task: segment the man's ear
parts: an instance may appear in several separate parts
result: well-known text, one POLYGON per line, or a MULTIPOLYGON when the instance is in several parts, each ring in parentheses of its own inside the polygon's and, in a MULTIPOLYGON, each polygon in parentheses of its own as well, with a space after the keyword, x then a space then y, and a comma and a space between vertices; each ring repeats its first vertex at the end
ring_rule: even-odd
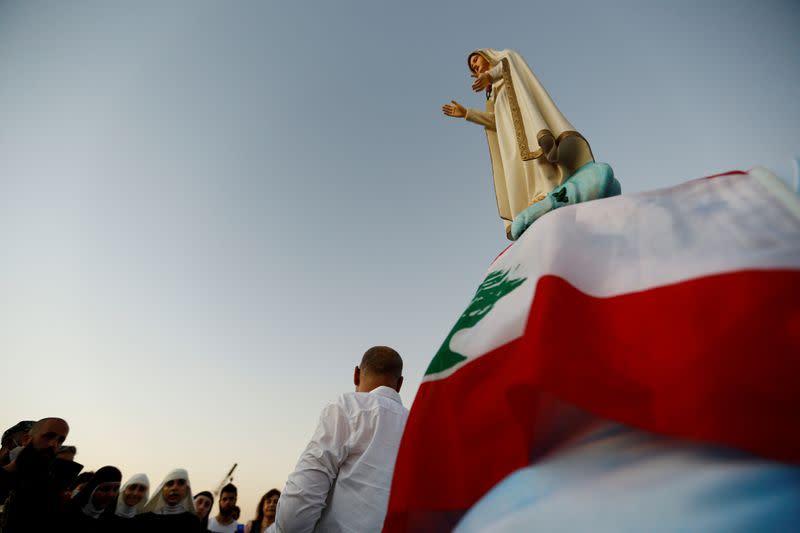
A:
POLYGON ((31 442, 32 438, 32 437, 29 433, 25 433, 22 438, 20 444, 22 447, 26 446, 31 442))
POLYGON ((400 376, 397 381, 397 384, 395 389, 399 394, 402 385, 403 383, 403 376, 400 376))
POLYGON ((353 381, 356 388, 356 389, 359 387, 360 383, 360 370, 359 366, 356 366, 354 370, 354 376, 353 381))

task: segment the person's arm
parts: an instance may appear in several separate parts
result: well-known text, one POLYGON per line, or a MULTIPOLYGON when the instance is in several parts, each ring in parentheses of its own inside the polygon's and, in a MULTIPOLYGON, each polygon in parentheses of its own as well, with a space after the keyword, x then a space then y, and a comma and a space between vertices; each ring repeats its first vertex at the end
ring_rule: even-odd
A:
POLYGON ((495 115, 491 112, 484 112, 471 108, 466 108, 465 117, 466 120, 483 126, 491 130, 496 130, 495 115))
POLYGON ((449 104, 442 105, 442 110, 445 115, 457 118, 464 118, 469 121, 476 123, 492 130, 496 130, 494 113, 484 112, 471 108, 466 108, 454 100, 449 104))
POLYGON ((318 426, 310 442, 298 461, 296 468, 289 477, 278 502, 275 525, 278 532, 285 533, 309 533, 313 531, 325 507, 328 494, 341 466, 349 452, 347 444, 351 434, 350 422, 342 407, 336 404, 330 404, 322 411, 318 426))

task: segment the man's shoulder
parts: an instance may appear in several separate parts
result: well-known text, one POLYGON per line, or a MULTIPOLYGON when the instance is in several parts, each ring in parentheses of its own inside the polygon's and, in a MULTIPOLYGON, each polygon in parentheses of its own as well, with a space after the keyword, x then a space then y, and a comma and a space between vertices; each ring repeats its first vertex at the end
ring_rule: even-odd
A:
POLYGON ((380 387, 370 392, 348 392, 340 394, 329 406, 334 405, 342 410, 349 415, 357 414, 359 412, 367 410, 380 409, 388 410, 400 413, 408 411, 402 404, 399 394, 389 387, 380 387))

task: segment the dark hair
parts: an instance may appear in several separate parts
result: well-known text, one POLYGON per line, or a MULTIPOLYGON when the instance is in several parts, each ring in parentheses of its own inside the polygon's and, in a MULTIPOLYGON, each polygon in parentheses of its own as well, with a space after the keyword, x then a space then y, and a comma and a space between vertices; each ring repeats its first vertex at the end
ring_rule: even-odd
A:
POLYGON ((95 472, 93 471, 87 471, 80 473, 77 477, 68 488, 69 491, 72 492, 80 485, 86 483, 94 476, 95 472))
POLYGON ((391 348, 386 346, 374 346, 366 351, 363 356, 360 365, 361 372, 368 374, 375 374, 385 376, 390 376, 398 378, 402 376, 403 362, 398 352, 391 348))
POLYGON ((227 483, 222 489, 221 488, 220 495, 224 493, 232 493, 238 496, 238 492, 236 486, 231 483, 227 483))
POLYGON ((274 495, 278 495, 280 497, 281 493, 277 488, 271 489, 262 496, 257 506, 257 513, 255 518, 251 524, 251 531, 260 531, 260 525, 264 517, 263 507, 265 501, 269 498, 274 495))
MULTIPOLYGON (((1 445, 5 447, 10 444, 11 438, 13 434, 18 433, 28 433, 35 423, 35 421, 21 421, 16 424, 5 431, 2 436, 2 441, 1 445)), ((20 443, 14 443, 19 445, 20 443)))

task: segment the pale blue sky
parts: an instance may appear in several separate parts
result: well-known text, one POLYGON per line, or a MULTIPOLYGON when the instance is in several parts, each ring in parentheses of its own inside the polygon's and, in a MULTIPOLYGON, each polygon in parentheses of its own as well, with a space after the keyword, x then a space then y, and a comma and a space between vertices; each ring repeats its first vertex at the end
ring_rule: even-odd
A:
POLYGON ((597 159, 611 163, 626 193, 656 188, 715 173, 763 164, 787 178, 800 141, 800 5, 795 2, 442 2, 431 5, 421 2, 0 2, 0 348, 5 366, 0 379, 3 429, 21 419, 57 415, 69 419, 80 462, 93 469, 108 463, 120 466, 125 476, 144 470, 155 484, 174 466, 188 467, 195 491, 212 488, 233 462, 238 461, 241 504, 248 517, 262 492, 282 484, 312 432, 322 405, 351 387, 352 368, 371 344, 396 346, 407 362, 403 401, 410 406, 425 367, 470 298, 489 263, 507 244, 496 211, 484 134, 477 126, 441 116, 440 106, 451 99, 480 109, 484 98, 471 92, 465 56, 478 47, 514 48, 524 56, 567 117, 589 140, 597 159))

